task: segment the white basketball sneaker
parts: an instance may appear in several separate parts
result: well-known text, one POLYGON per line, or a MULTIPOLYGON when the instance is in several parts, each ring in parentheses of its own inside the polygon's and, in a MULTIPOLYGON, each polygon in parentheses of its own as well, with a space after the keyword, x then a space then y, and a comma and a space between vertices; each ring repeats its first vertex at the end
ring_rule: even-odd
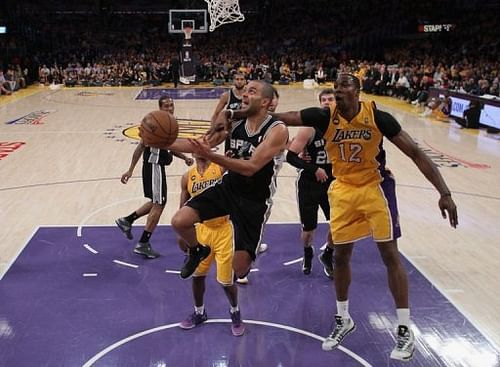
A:
POLYGON ((335 315, 335 324, 333 329, 329 336, 323 341, 322 346, 323 351, 330 351, 336 348, 343 340, 348 334, 352 332, 356 329, 356 325, 351 318, 343 318, 339 315, 335 315))
POLYGON ((395 348, 392 351, 390 357, 392 359, 403 361, 408 361, 412 358, 415 347, 415 339, 412 330, 407 327, 403 325, 399 325, 398 328, 395 348))

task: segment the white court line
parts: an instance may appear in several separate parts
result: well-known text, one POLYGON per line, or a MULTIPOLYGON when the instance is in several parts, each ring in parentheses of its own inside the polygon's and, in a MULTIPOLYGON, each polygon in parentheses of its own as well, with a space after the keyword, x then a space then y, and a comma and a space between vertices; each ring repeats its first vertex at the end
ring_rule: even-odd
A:
MULTIPOLYGON (((77 228, 77 237, 81 237, 82 235, 82 229, 85 225, 86 222, 93 216, 99 212, 114 206, 130 201, 132 201, 140 199, 144 200, 143 196, 139 197, 136 197, 123 200, 112 203, 97 209, 85 217, 79 224, 77 228)), ((167 193, 168 196, 174 195, 176 196, 181 193, 178 191, 172 190, 167 193)))
MULTIPOLYGON (((168 324, 142 331, 118 341, 102 350, 86 362, 82 367, 91 367, 96 362, 110 352, 131 341, 153 333, 169 329, 180 326, 178 322, 173 324, 168 324)), ((264 321, 254 320, 242 320, 247 324, 251 324, 272 327, 289 331, 309 337, 324 342, 325 338, 310 332, 304 330, 281 324, 264 321)), ((340 345, 336 348, 343 352, 358 362, 364 367, 373 367, 372 365, 361 357, 350 350, 340 345)), ((231 323, 231 319, 209 319, 204 323, 231 323)))
POLYGON ((287 266, 290 265, 300 262, 303 260, 303 257, 300 257, 300 258, 293 260, 283 263, 283 265, 287 266))
POLYGON ((177 270, 171 270, 167 269, 166 268, 165 273, 175 274, 179 274, 182 272, 177 270))
POLYGON ((442 290, 448 293, 458 294, 459 293, 464 293, 466 292, 462 289, 444 289, 442 290))
POLYGON ((83 277, 96 277, 99 275, 96 273, 83 273, 83 275, 82 273, 83 277))
MULTIPOLYGON (((80 223, 77 228, 77 237, 81 237, 82 233, 82 228, 87 221, 87 220, 93 216, 97 213, 101 211, 120 204, 131 201, 137 200, 140 198, 139 197, 135 197, 133 198, 127 199, 116 202, 110 204, 100 208, 92 212, 83 219, 80 223)), ((143 198, 144 197, 140 197, 142 200, 143 198)))
POLYGON ((90 252, 94 254, 96 254, 99 252, 93 248, 89 245, 88 244, 84 244, 83 247, 87 249, 90 252))
POLYGON ((133 268, 137 268, 140 266, 133 264, 129 263, 118 260, 113 260, 114 263, 125 266, 133 268))

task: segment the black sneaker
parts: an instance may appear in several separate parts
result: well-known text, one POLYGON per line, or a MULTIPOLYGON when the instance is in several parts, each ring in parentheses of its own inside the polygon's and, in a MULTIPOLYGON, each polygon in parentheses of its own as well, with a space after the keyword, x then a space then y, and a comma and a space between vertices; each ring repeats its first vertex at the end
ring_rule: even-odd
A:
POLYGON ((231 321, 232 321, 231 328, 232 334, 235 336, 240 336, 244 334, 245 329, 245 325, 241 319, 241 314, 239 310, 232 313, 230 311, 231 321))
POLYGON ((131 226, 132 226, 130 222, 125 219, 127 218, 122 217, 117 219, 116 218, 115 222, 118 227, 126 236, 129 240, 133 239, 133 237, 131 231, 131 226))
POLYGON ((134 253, 142 255, 150 259, 154 259, 159 257, 161 255, 160 254, 154 251, 151 246, 149 242, 148 243, 144 243, 138 242, 135 247, 133 251, 134 251, 134 253))
POLYGON ((333 261, 333 251, 324 251, 324 252, 320 254, 318 258, 321 263, 322 263, 324 272, 327 277, 331 279, 333 279, 334 272, 333 261))
POLYGON ((312 246, 310 247, 305 247, 304 250, 304 255, 302 263, 302 269, 303 273, 307 275, 311 273, 312 267, 312 260, 314 255, 314 251, 312 246))
POLYGON ((210 254, 211 250, 208 246, 199 245, 189 250, 189 255, 181 270, 181 278, 185 279, 192 275, 201 261, 202 261, 210 254))

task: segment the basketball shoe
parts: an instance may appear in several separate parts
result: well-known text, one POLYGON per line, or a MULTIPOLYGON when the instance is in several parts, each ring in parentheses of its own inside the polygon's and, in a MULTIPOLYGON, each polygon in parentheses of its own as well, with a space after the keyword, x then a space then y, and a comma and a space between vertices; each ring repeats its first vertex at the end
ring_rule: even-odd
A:
POLYGON ((188 257, 181 270, 180 274, 183 279, 187 278, 193 274, 200 262, 206 258, 210 254, 211 250, 209 246, 197 245, 196 247, 190 248, 188 257))
POLYGON ((334 270, 333 265, 333 251, 327 251, 326 249, 319 255, 318 260, 322 263, 324 272, 327 277, 331 279, 333 279, 334 270))
POLYGON ((236 280, 237 283, 245 285, 249 283, 249 281, 248 276, 244 276, 246 277, 238 278, 236 280))
POLYGON ((398 327, 395 349, 394 347, 389 358, 404 361, 408 361, 412 358, 415 346, 415 339, 412 330, 407 327, 408 326, 400 325, 398 327))
POLYGON ((115 222, 118 227, 125 235, 129 240, 133 239, 133 237, 131 231, 131 223, 128 221, 123 217, 116 219, 115 222))
POLYGON ((134 251, 134 253, 142 255, 150 259, 154 259, 159 257, 161 255, 160 254, 154 251, 151 246, 149 242, 145 243, 138 242, 135 247, 133 251, 134 251))
POLYGON ((245 328, 245 324, 242 322, 241 317, 240 311, 239 310, 234 312, 234 313, 230 312, 231 318, 231 323, 232 321, 231 328, 232 334, 235 336, 240 336, 244 334, 245 328))
POLYGON ((333 329, 329 336, 323 341, 322 346, 323 351, 330 351, 336 348, 343 340, 348 334, 352 332, 356 329, 356 325, 351 318, 343 318, 339 315, 335 315, 335 324, 333 329))
POLYGON ((307 275, 311 273, 312 267, 312 260, 314 255, 314 251, 312 246, 310 247, 304 247, 304 255, 302 263, 302 269, 303 273, 307 275))
POLYGON ((196 313, 196 311, 195 311, 179 324, 179 327, 183 329, 191 329, 199 325, 204 322, 208 319, 206 311, 203 312, 203 314, 196 313))

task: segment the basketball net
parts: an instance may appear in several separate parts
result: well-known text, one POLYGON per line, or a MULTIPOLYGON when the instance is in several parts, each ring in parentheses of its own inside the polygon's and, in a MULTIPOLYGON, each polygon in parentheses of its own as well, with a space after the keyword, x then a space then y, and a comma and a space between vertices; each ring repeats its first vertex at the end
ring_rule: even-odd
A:
POLYGON ((193 33, 193 28, 188 26, 187 26, 182 29, 182 30, 185 36, 185 40, 189 40, 191 39, 192 31, 193 33))
POLYGON ((209 30, 212 32, 218 27, 225 24, 244 21, 245 19, 244 15, 241 13, 238 0, 205 0, 206 3, 207 1, 210 18, 210 25, 209 30))

